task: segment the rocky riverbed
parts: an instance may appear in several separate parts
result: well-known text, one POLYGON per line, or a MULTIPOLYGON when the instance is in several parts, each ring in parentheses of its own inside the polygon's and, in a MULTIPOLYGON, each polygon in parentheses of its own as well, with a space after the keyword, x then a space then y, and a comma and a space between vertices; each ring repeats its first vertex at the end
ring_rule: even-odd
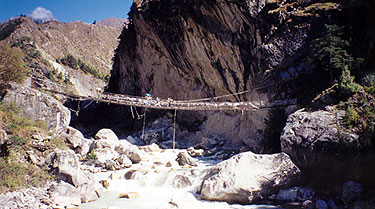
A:
MULTIPOLYGON (((0 196, 0 202, 1 208, 136 208, 151 208, 163 209, 176 208, 221 208, 225 209, 276 208, 337 208, 337 201, 305 187, 298 187, 300 180, 301 172, 286 153, 270 154, 255 154, 249 151, 238 154, 224 155, 225 151, 221 150, 211 153, 191 147, 187 149, 162 149, 156 144, 137 146, 126 140, 119 140, 115 133, 109 129, 102 129, 96 134, 94 139, 87 139, 76 129, 68 127, 65 137, 70 144, 70 148, 66 150, 56 150, 44 161, 52 166, 56 171, 59 181, 52 182, 40 188, 33 188, 7 193, 0 196), (230 157, 223 160, 221 156, 230 157)), ((352 205, 361 195, 363 190, 360 184, 353 182, 348 182, 344 184, 339 204, 352 205)))

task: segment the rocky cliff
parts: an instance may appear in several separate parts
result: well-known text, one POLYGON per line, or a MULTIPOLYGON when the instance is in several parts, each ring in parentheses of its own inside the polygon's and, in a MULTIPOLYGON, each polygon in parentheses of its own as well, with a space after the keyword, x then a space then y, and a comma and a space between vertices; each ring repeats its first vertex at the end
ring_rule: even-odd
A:
MULTIPOLYGON (((224 99, 232 101, 262 101, 267 102, 273 99, 275 86, 269 77, 275 69, 285 68, 304 53, 304 48, 319 19, 324 16, 332 9, 337 9, 338 5, 334 3, 313 4, 308 1, 279 1, 263 0, 241 1, 198 0, 194 1, 171 1, 148 1, 136 2, 129 13, 130 23, 122 32, 114 60, 108 91, 134 95, 144 95, 149 92, 155 97, 185 100, 213 97, 247 91, 248 93, 230 96, 224 99)), ((180 125, 198 131, 199 134, 189 138, 198 138, 203 135, 229 141, 233 144, 239 145, 244 144, 256 151, 259 150, 259 136, 263 129, 267 110, 259 110, 255 112, 236 113, 230 112, 180 112, 177 117, 180 125)))

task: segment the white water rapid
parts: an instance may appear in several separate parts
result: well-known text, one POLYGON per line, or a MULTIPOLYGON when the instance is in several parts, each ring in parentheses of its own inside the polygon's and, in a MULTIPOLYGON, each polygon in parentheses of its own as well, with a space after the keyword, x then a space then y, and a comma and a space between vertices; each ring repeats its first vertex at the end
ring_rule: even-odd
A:
POLYGON ((129 168, 111 172, 96 173, 94 177, 98 180, 108 180, 109 186, 106 190, 101 198, 93 202, 84 204, 79 208, 84 209, 164 209, 168 208, 215 209, 256 209, 277 208, 279 207, 264 205, 232 205, 222 202, 218 202, 204 201, 199 199, 199 194, 196 193, 201 183, 203 178, 210 168, 220 161, 211 160, 203 158, 197 161, 197 166, 179 166, 175 160, 179 152, 183 152, 185 150, 163 150, 160 152, 147 152, 140 163, 134 164, 129 168), (180 203, 185 207, 175 207, 172 205, 167 205, 171 203, 176 202, 180 203), (120 198, 119 196, 126 196, 127 193, 130 198, 120 198))

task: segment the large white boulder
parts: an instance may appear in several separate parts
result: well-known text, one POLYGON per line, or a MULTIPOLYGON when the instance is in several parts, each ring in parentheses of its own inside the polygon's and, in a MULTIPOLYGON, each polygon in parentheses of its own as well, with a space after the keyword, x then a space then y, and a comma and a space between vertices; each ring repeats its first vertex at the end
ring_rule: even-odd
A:
POLYGON ((99 130, 95 136, 95 139, 98 140, 113 140, 117 141, 118 139, 117 135, 110 129, 103 129, 99 130))
POLYGON ((116 150, 121 156, 121 154, 125 154, 133 163, 139 163, 144 155, 144 151, 139 149, 137 146, 133 145, 126 140, 119 140, 118 144, 115 148, 115 152, 116 150))
POLYGON ((49 190, 50 194, 50 197, 53 203, 60 206, 68 206, 75 205, 77 206, 81 204, 80 192, 73 186, 63 181, 59 182, 61 183, 56 184, 56 183, 51 186, 49 190))
POLYGON ((92 141, 88 139, 86 139, 80 131, 72 127, 68 126, 64 135, 64 137, 66 140, 76 152, 82 156, 86 155, 89 151, 92 141))
POLYGON ((295 166, 287 154, 283 153, 268 155, 255 154, 251 152, 245 152, 234 156, 229 159, 222 162, 213 167, 205 177, 201 185, 200 191, 202 199, 218 201, 225 201, 231 203, 252 203, 261 198, 276 192, 282 187, 290 187, 299 177, 300 172, 299 168, 295 166))

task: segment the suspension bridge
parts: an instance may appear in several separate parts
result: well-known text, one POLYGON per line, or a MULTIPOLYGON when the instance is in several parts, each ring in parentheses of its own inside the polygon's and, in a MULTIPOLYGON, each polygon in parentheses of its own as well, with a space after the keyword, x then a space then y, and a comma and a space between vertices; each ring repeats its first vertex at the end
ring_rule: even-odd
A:
MULTIPOLYGON (((142 97, 138 96, 127 95, 111 93, 98 93, 97 96, 86 96, 70 94, 49 89, 42 89, 54 94, 58 94, 70 99, 80 101, 92 101, 87 106, 92 102, 97 102, 120 105, 130 106, 131 112, 134 119, 133 107, 142 107, 144 110, 142 115, 138 114, 136 108, 135 111, 137 114, 138 120, 143 118, 143 126, 141 139, 143 139, 145 135, 146 115, 147 109, 157 109, 174 110, 174 114, 173 125, 174 129, 173 133, 172 148, 175 149, 176 133, 176 118, 178 110, 191 111, 239 111, 243 113, 246 111, 255 111, 261 109, 283 107, 297 104, 295 99, 291 100, 283 100, 275 101, 271 103, 267 103, 263 101, 231 102, 226 101, 222 102, 216 102, 218 99, 247 93, 248 91, 239 92, 237 93, 207 98, 192 100, 175 100, 170 98, 164 99, 156 98, 149 96, 142 97)), ((74 112, 78 115, 79 110, 70 110, 74 112)))
POLYGON ((224 95, 216 97, 192 100, 175 100, 170 98, 166 99, 162 99, 157 97, 146 96, 142 97, 138 96, 127 95, 111 93, 102 93, 95 96, 85 96, 70 94, 53 90, 47 89, 43 89, 55 94, 58 94, 70 99, 80 101, 89 100, 89 101, 128 106, 155 109, 175 110, 194 111, 255 111, 261 109, 271 108, 294 105, 296 104, 296 100, 280 100, 270 103, 263 101, 232 102, 217 102, 216 100, 220 98, 232 96, 249 92, 245 91, 233 94, 224 95))

